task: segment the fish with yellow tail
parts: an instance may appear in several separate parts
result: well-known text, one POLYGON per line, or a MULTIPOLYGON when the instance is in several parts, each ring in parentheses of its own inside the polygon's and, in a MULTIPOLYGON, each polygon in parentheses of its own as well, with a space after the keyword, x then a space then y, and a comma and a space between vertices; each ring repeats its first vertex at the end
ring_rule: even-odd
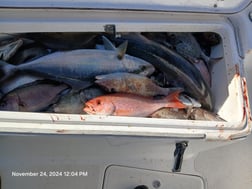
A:
POLYGON ((100 96, 90 100, 85 103, 85 107, 83 109, 86 113, 94 115, 106 115, 123 116, 144 117, 148 116, 157 110, 164 107, 171 107, 181 109, 186 107, 179 99, 179 95, 181 91, 176 91, 165 97, 161 99, 155 99, 151 97, 146 97, 138 95, 123 93, 117 93, 100 96))
POLYGON ((56 81, 63 82, 68 85, 72 88, 77 91, 88 87, 92 85, 95 76, 107 74, 117 72, 127 72, 140 74, 145 75, 151 75, 156 69, 149 63, 141 59, 125 54, 127 46, 127 40, 117 48, 114 47, 115 50, 80 49, 69 51, 55 52, 50 54, 22 64, 16 65, 9 64, 5 62, 0 60, 0 82, 4 81, 14 75, 18 72, 27 73, 37 76, 56 81))

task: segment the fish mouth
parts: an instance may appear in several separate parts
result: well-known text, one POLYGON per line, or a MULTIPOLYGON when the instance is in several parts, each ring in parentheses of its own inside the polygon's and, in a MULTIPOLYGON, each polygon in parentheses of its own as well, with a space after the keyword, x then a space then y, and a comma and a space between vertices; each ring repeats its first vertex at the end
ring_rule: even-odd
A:
POLYGON ((96 114, 96 112, 93 106, 89 104, 86 103, 84 109, 83 107, 83 111, 84 111, 88 114, 96 114))
POLYGON ((154 74, 155 68, 153 66, 141 66, 141 68, 138 74, 145 76, 150 76, 153 72, 154 74))
POLYGON ((102 79, 98 78, 99 79, 95 78, 97 79, 93 82, 100 85, 104 83, 103 82, 102 79))

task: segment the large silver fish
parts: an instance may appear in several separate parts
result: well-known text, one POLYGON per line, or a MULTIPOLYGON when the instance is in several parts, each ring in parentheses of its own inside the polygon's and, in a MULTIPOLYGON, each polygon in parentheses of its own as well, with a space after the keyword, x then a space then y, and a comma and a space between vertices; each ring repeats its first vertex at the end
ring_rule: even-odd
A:
POLYGON ((154 72, 154 67, 149 63, 139 58, 124 54, 127 47, 127 43, 123 43, 114 51, 101 50, 91 49, 84 49, 69 51, 61 52, 57 52, 53 53, 23 64, 15 66, 4 62, 0 62, 0 68, 3 73, 3 76, 1 80, 3 80, 14 74, 16 71, 27 72, 34 74, 37 74, 46 78, 51 79, 58 81, 63 82, 69 85, 74 89, 79 89, 84 88, 92 84, 91 80, 93 80, 95 76, 100 75, 117 72, 128 72, 137 73, 145 75, 148 75, 154 72))

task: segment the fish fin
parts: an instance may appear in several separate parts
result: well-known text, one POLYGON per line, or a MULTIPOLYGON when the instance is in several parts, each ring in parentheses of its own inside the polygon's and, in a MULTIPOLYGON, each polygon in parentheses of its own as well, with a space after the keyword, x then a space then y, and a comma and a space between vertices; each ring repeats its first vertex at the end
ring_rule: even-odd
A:
POLYGON ((217 58, 209 58, 208 62, 204 61, 204 63, 206 66, 209 73, 210 73, 214 65, 221 61, 222 59, 223 61, 223 57, 219 57, 217 58))
MULTIPOLYGON (((130 73, 126 72, 114 72, 112 73, 100 75, 95 76, 95 79, 100 80, 108 78, 111 78, 122 77, 121 73, 122 74, 130 74, 130 73)), ((132 72, 131 75, 132 74, 133 74, 132 72)))
POLYGON ((223 60, 223 57, 218 57, 220 58, 210 58, 209 60, 209 64, 210 66, 217 63, 222 60, 223 60))
POLYGON ((104 45, 104 48, 107 50, 112 50, 116 51, 118 59, 123 59, 124 56, 126 52, 128 44, 128 41, 123 42, 123 43, 116 48, 111 42, 109 39, 104 36, 102 36, 103 41, 104 45))
POLYGON ((103 45, 96 44, 95 49, 101 50, 105 50, 105 46, 103 45))
POLYGON ((179 96, 179 98, 183 104, 187 106, 188 107, 194 107, 198 108, 202 106, 201 105, 200 102, 199 102, 193 98, 189 97, 188 95, 182 94, 179 96))
POLYGON ((70 86, 71 86, 73 92, 76 92, 82 89, 84 89, 92 85, 93 85, 94 82, 89 80, 81 80, 69 78, 57 78, 54 80, 57 80, 65 83, 70 86))
POLYGON ((0 60, 0 81, 3 81, 4 80, 13 74, 16 70, 16 66, 0 60))
POLYGON ((108 115, 117 115, 118 111, 117 113, 116 109, 117 111, 116 106, 112 101, 111 103, 112 105, 110 111, 109 110, 108 115))
POLYGON ((222 60, 223 60, 223 56, 216 57, 212 58, 214 57, 209 57, 207 56, 203 53, 201 53, 201 57, 204 61, 209 71, 210 69, 211 71, 212 66, 222 60))
POLYGON ((181 90, 177 90, 179 91, 174 92, 166 97, 165 97, 168 102, 167 105, 167 107, 176 108, 181 109, 186 108, 186 105, 181 102, 179 98, 179 94, 181 93, 181 90))
POLYGON ((172 87, 168 88, 161 88, 164 89, 164 94, 161 95, 168 95, 173 93, 174 92, 178 91, 183 92, 184 90, 184 88, 180 87, 172 87))
POLYGON ((20 39, 18 40, 6 45, 6 48, 8 45, 8 49, 7 47, 3 52, 3 56, 2 58, 4 61, 8 61, 16 52, 23 44, 23 41, 20 39))
POLYGON ((104 74, 106 75, 99 75, 95 76, 95 79, 100 80, 106 78, 108 74, 104 74))
POLYGON ((127 40, 124 42, 119 46, 118 46, 116 50, 118 59, 121 59, 119 60, 123 59, 124 56, 126 52, 128 44, 128 41, 127 40))
POLYGON ((115 52, 116 48, 108 38, 104 36, 102 36, 102 39, 104 44, 104 48, 107 50, 114 50, 115 52))
POLYGON ((84 91, 82 89, 79 93, 80 101, 83 103, 87 102, 88 100, 85 95, 84 91))

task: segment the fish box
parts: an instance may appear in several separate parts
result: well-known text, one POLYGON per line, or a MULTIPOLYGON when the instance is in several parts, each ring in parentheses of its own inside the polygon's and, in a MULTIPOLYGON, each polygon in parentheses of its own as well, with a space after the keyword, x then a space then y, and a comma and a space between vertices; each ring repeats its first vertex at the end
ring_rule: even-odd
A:
MULTIPOLYGON (((10 1, 4 1, 0 14, 0 41, 4 47, 3 41, 17 39, 26 39, 21 43, 26 45, 31 49, 35 47, 31 45, 34 41, 40 46, 46 47, 45 52, 39 48, 39 57, 43 58, 47 54, 51 54, 59 51, 64 52, 79 49, 95 49, 104 52, 106 47, 101 40, 101 36, 107 36, 117 47, 125 41, 128 41, 126 53, 117 59, 124 59, 129 50, 137 46, 124 35, 136 35, 140 34, 149 39, 155 38, 155 45, 167 45, 166 48, 178 53, 179 46, 174 45, 172 41, 177 34, 187 34, 194 36, 210 63, 210 78, 209 93, 211 93, 211 105, 205 108, 222 119, 216 120, 200 120, 148 117, 106 115, 96 115, 69 113, 57 113, 44 110, 39 112, 31 111, 18 111, 0 110, 0 133, 5 134, 46 134, 97 135, 136 136, 179 138, 188 138, 210 140, 231 140, 247 136, 251 131, 251 119, 246 80, 244 73, 244 66, 247 56, 245 51, 248 46, 244 45, 244 41, 238 28, 246 28, 246 23, 250 23, 249 19, 243 17, 247 13, 234 15, 220 14, 232 12, 234 8, 222 9, 223 7, 214 7, 208 11, 202 7, 201 8, 210 14, 195 11, 192 7, 185 12, 171 12, 164 6, 162 11, 158 6, 152 11, 149 4, 144 7, 145 11, 138 11, 138 7, 130 9, 126 3, 124 7, 112 8, 106 10, 104 6, 86 10, 85 4, 79 4, 77 9, 73 9, 74 5, 65 3, 62 7, 55 2, 55 6, 49 7, 42 3, 34 5, 28 1, 24 4, 14 4, 16 8, 11 8, 10 1), (99 45, 88 43, 98 36, 99 45), (170 36, 170 41, 165 38, 164 34, 170 36), (244 19, 244 23, 238 22, 237 19, 244 19), (78 37, 84 35, 84 39, 78 37), (208 42, 204 41, 208 36, 208 42), (210 13, 216 10, 215 14, 210 13), (27 8, 19 8, 23 6, 27 8)), ((18 55, 1 62, 1 70, 2 77, 10 73, 10 69, 2 70, 6 63, 18 61, 22 59, 31 61, 29 55, 18 55)), ((135 50, 152 56, 153 51, 148 51, 148 45, 140 45, 135 50)), ((57 82, 65 83, 67 79, 56 74, 52 75, 57 82)), ((185 43, 181 51, 191 52, 191 46, 185 43)), ((187 93, 195 93, 194 89, 189 87, 195 84, 188 84, 187 93)), ((34 75, 32 67, 24 71, 25 74, 34 75)), ((2 79, 1 87, 9 86, 8 80, 2 79)), ((91 60, 94 66, 100 59, 98 55, 91 60)), ((33 89, 25 92, 31 94, 30 98, 35 98, 32 93, 38 89, 33 89)), ((12 48, 18 48, 16 54, 24 49, 14 44, 12 48)), ((65 57, 75 63, 76 56, 65 57)), ((183 77, 179 73, 173 79, 179 80, 183 77)), ((248 30, 244 30, 244 37, 249 37, 248 30)), ((135 51, 133 49, 128 56, 133 56, 135 51)), ((46 72, 38 76, 44 78, 46 72)), ((179 44, 186 42, 182 38, 179 44)), ((38 51, 34 48, 31 54, 38 51)), ((39 96, 38 103, 43 100, 39 96)), ((23 67, 15 64, 18 69, 23 67)), ((68 65, 70 70, 75 68, 68 65)), ((20 79, 15 85, 19 86, 20 79)), ((47 93, 53 91, 48 88, 47 93)), ((159 70, 164 71, 160 65, 159 70)), ((3 99, 6 94, 1 94, 3 99)), ((1 58, 5 56, 3 51, 1 58)), ((107 59, 107 55, 101 58, 107 59)), ((108 54, 113 51, 107 50, 108 54)), ((148 57, 144 60, 149 62, 148 57)), ((202 91, 206 90, 203 85, 202 91)), ((19 98, 21 96, 15 93, 19 98)), ((204 97, 208 98, 206 93, 204 97)))

